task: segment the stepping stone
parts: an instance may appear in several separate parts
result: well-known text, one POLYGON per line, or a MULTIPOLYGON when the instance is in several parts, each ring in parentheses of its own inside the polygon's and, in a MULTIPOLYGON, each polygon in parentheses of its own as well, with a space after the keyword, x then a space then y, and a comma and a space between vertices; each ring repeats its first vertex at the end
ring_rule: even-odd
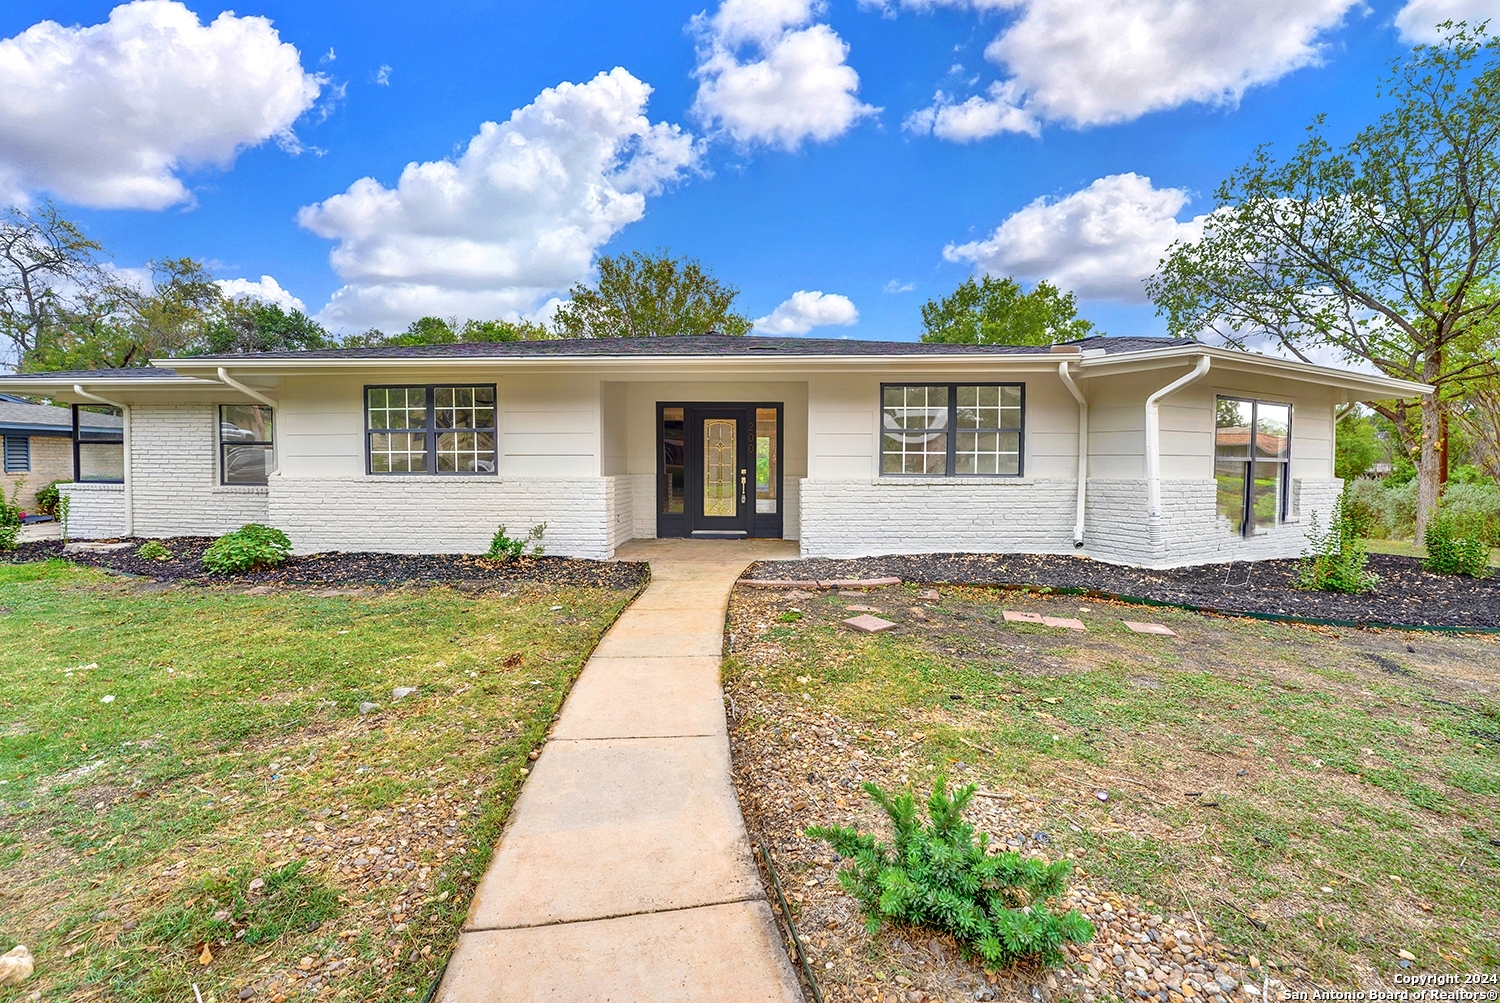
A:
POLYGON ((1014 622, 1035 623, 1040 624, 1044 622, 1042 615, 1030 612, 1007 610, 1003 610, 1003 619, 1008 622, 1014 622))
POLYGON ((1049 617, 1045 616, 1041 619, 1045 626, 1059 628, 1063 628, 1082 631, 1087 629, 1081 620, 1074 618, 1049 617))
POLYGON ((843 624, 861 632, 876 633, 896 627, 896 623, 865 613, 858 616, 842 620, 843 624))
POLYGON ((924 601, 939 601, 940 597, 939 591, 935 589, 929 589, 918 593, 917 599, 924 601))
POLYGON ((846 606, 846 611, 853 612, 860 612, 879 613, 883 611, 879 608, 856 604, 846 606))
POLYGON ((1151 623, 1123 621, 1129 630, 1139 633, 1167 636, 1178 636, 1175 632, 1163 625, 1151 623))

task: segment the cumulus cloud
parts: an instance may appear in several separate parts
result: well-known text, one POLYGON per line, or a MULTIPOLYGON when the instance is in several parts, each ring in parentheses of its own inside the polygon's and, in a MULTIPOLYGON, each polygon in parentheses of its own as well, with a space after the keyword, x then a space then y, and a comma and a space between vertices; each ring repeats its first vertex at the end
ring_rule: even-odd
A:
POLYGON ((299 211, 299 224, 336 243, 330 263, 345 282, 319 314, 321 320, 339 328, 402 325, 419 316, 513 317, 531 311, 553 293, 587 277, 595 251, 624 227, 644 216, 646 198, 696 166, 699 144, 676 125, 650 122, 644 114, 651 88, 618 66, 582 84, 565 83, 549 88, 503 123, 485 122, 456 159, 408 164, 392 189, 367 176, 342 193, 299 211))
POLYGON ((858 101, 859 74, 846 63, 849 47, 828 24, 811 23, 823 8, 812 0, 725 0, 711 18, 700 13, 691 24, 699 39, 698 90, 693 108, 694 116, 710 128, 720 128, 739 143, 761 143, 795 151, 807 140, 828 141, 848 131, 857 121, 880 110, 858 101))
POLYGON ((303 69, 297 48, 281 40, 269 19, 222 13, 208 25, 176 0, 140 0, 113 8, 106 23, 71 28, 46 20, 0 42, 0 198, 23 203, 33 193, 48 192, 70 202, 94 207, 157 209, 192 200, 178 175, 184 168, 205 165, 228 169, 242 150, 273 140, 295 149, 294 123, 314 104, 326 80, 303 69))
MULTIPOLYGON (((963 101, 940 91, 931 106, 906 117, 906 128, 956 141, 969 141, 1005 132, 1034 133, 1047 121, 1083 127, 1127 121, 1151 112, 1189 104, 1232 105, 1251 89, 1321 60, 1321 35, 1340 24, 1358 0, 906 0, 900 6, 920 11, 940 7, 1016 11, 1016 16, 985 49, 986 58, 1004 70, 1007 77, 963 101)), ((1420 3, 1457 2, 1453 0, 1413 0, 1420 3)))
POLYGON ((258 282, 242 278, 216 280, 216 284, 224 295, 231 299, 252 299, 281 307, 285 311, 306 311, 305 303, 285 289, 271 275, 263 275, 258 282))
POLYGON ((803 335, 815 327, 830 326, 849 326, 858 322, 858 310, 848 297, 838 294, 829 294, 819 291, 797 291, 768 315, 754 321, 754 328, 758 333, 773 335, 803 335))
POLYGON ((1395 24, 1404 40, 1414 42, 1433 43, 1442 41, 1444 35, 1436 26, 1447 21, 1465 21, 1472 26, 1488 21, 1493 29, 1500 29, 1500 3, 1495 0, 1409 0, 1396 15, 1395 24))
POLYGON ((1129 173, 1102 177, 1086 188, 1057 200, 1040 198, 1005 219, 986 240, 944 247, 946 260, 972 262, 982 271, 1033 280, 1045 279, 1084 298, 1145 302, 1144 280, 1152 274, 1172 241, 1201 238, 1204 215, 1182 223, 1175 218, 1190 200, 1186 190, 1175 188, 1155 188, 1148 177, 1129 173))

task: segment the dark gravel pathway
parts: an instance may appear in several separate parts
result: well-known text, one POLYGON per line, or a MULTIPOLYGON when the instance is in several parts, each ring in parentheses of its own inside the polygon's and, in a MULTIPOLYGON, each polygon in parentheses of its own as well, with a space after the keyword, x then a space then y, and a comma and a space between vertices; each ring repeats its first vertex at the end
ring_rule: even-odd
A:
POLYGON ((376 553, 331 553, 289 558, 283 566, 239 575, 212 575, 200 560, 212 537, 183 537, 161 541, 173 555, 173 560, 147 560, 135 557, 135 547, 110 551, 80 551, 64 554, 62 541, 52 540, 23 544, 15 551, 0 555, 0 560, 13 563, 61 558, 76 563, 158 580, 203 584, 227 584, 307 586, 435 584, 459 584, 489 587, 524 584, 633 589, 649 580, 649 566, 642 562, 610 562, 548 557, 495 561, 472 555, 407 555, 376 553))
POLYGON ((1360 624, 1494 628, 1500 625, 1500 578, 1479 579, 1427 573, 1416 558, 1371 554, 1369 568, 1381 577, 1375 591, 1355 596, 1296 589, 1297 560, 1284 560, 1195 566, 1160 571, 1123 567, 1083 558, 1051 555, 996 555, 959 553, 841 560, 815 559, 755 563, 744 578, 764 580, 854 579, 896 576, 908 582, 1030 586, 1076 589, 1190 606, 1216 612, 1265 614, 1360 624))

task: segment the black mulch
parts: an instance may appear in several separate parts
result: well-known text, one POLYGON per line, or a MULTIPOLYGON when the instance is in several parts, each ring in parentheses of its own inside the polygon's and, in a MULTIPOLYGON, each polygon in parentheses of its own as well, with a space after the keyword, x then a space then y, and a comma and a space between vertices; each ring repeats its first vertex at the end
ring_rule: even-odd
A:
POLYGON ((1355 596, 1295 589, 1298 561, 1283 560, 1195 566, 1160 571, 1123 567, 1083 558, 1051 555, 936 554, 843 560, 815 559, 758 562, 745 573, 749 580, 835 580, 895 576, 912 583, 1047 586, 1146 599, 1227 613, 1267 614, 1365 624, 1434 627, 1495 627, 1500 624, 1500 578, 1477 579, 1428 573, 1416 558, 1371 554, 1368 567, 1381 577, 1374 591, 1355 596))
POLYGON ((212 537, 182 537, 161 541, 173 555, 173 560, 152 560, 135 557, 135 547, 110 551, 81 551, 65 554, 60 540, 25 543, 0 559, 12 563, 60 558, 77 563, 148 578, 205 585, 216 584, 309 586, 443 584, 484 587, 537 584, 567 587, 594 587, 631 590, 647 582, 650 568, 644 563, 592 561, 555 557, 494 561, 472 555, 407 555, 376 553, 333 553, 292 557, 278 567, 237 575, 212 575, 200 560, 212 537))

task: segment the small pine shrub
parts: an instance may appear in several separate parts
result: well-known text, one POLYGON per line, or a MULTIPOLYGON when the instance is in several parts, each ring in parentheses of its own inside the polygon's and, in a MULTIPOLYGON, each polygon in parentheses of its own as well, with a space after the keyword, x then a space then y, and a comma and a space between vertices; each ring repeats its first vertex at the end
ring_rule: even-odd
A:
POLYGON ((282 531, 259 524, 248 524, 215 540, 204 553, 202 561, 210 571, 221 574, 240 573, 277 565, 285 561, 291 549, 290 541, 282 531))
POLYGON ((1362 532, 1358 504, 1347 489, 1337 498, 1328 528, 1322 531, 1317 512, 1312 513, 1308 533, 1310 549, 1303 552, 1297 581, 1298 588, 1352 594, 1370 591, 1378 582, 1378 576, 1367 570, 1368 557, 1362 532))
POLYGON ((541 557, 544 553, 544 547, 541 542, 548 525, 544 522, 532 527, 524 538, 512 539, 506 535, 506 528, 502 523, 492 538, 490 547, 486 554, 488 558, 499 560, 514 559, 522 556, 541 557))
POLYGON ((909 790, 892 799, 873 783, 865 783, 864 790, 888 814, 896 834, 891 846, 849 827, 811 827, 806 835, 824 840, 854 863, 839 873, 840 884, 858 902, 866 918, 866 929, 873 934, 886 922, 924 927, 952 934, 966 950, 976 953, 987 966, 1003 967, 1023 958, 1036 957, 1046 964, 1059 963, 1063 943, 1085 943, 1094 937, 1094 927, 1075 909, 1060 915, 1048 911, 1046 900, 1061 893, 1073 868, 1066 862, 1045 863, 1008 851, 992 855, 987 852, 988 834, 975 835, 974 828, 962 820, 962 813, 977 790, 972 784, 959 788, 950 799, 944 778, 939 778, 927 803, 930 825, 920 824, 914 798, 909 790))
POLYGON ((137 547, 136 556, 142 559, 162 561, 171 560, 174 555, 159 540, 149 540, 137 547))
POLYGON ((39 513, 57 516, 61 495, 58 488, 60 484, 71 483, 67 480, 54 480, 36 491, 36 506, 39 513))
POLYGON ((1427 554, 1423 564, 1427 570, 1438 573, 1465 575, 1476 578, 1487 577, 1489 546, 1482 537, 1460 536, 1456 521, 1450 513, 1441 510, 1430 519, 1423 536, 1427 554))

